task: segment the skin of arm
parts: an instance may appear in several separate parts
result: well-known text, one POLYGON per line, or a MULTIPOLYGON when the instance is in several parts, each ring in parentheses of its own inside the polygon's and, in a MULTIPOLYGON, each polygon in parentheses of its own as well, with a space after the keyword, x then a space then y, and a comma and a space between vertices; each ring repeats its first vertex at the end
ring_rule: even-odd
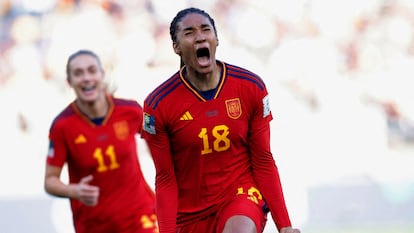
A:
POLYGON ((65 184, 61 181, 60 176, 63 168, 47 164, 46 167, 44 189, 45 187, 45 191, 51 195, 58 197, 64 197, 78 200, 84 204, 88 206, 94 206, 98 203, 99 195, 99 187, 87 184, 94 179, 93 178, 92 175, 87 176, 82 178, 79 183, 73 184, 65 184))

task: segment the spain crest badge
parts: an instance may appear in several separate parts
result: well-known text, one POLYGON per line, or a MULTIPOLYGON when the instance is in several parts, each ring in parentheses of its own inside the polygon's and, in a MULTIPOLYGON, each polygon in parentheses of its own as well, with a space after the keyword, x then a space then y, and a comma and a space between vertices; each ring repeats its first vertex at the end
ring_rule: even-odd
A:
POLYGON ((239 98, 235 98, 233 99, 227 100, 225 101, 227 113, 228 116, 233 119, 237 119, 241 116, 242 112, 241 103, 239 98))
POLYGON ((128 137, 129 133, 129 129, 127 121, 119 121, 121 122, 116 122, 113 126, 113 127, 115 131, 116 137, 121 140, 125 140, 128 137))

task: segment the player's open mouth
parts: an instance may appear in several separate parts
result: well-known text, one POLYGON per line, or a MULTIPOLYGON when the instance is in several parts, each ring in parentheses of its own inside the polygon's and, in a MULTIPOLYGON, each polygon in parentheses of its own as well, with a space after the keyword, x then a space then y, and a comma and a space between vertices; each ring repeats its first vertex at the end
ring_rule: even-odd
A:
POLYGON ((210 57, 210 52, 208 48, 199 48, 198 50, 197 48, 196 55, 198 63, 202 66, 206 66, 209 65, 210 57))
POLYGON ((206 57, 209 58, 210 56, 209 49, 207 48, 201 48, 197 49, 196 53, 198 58, 202 57, 206 57))
POLYGON ((96 88, 94 87, 96 86, 86 86, 81 88, 83 89, 81 90, 86 91, 90 91, 96 88))
POLYGON ((92 86, 86 86, 81 88, 82 92, 86 94, 93 92, 96 88, 96 86, 94 85, 90 85, 92 86))

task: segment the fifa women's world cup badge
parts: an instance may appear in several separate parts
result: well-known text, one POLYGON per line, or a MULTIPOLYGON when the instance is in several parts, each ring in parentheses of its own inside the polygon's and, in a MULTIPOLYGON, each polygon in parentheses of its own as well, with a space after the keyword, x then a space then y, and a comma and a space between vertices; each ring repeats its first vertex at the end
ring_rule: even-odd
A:
POLYGON ((153 116, 149 115, 149 114, 144 112, 144 119, 143 126, 144 130, 150 134, 156 134, 155 127, 155 120, 153 116))
POLYGON ((235 99, 226 100, 225 102, 226 106, 227 114, 230 118, 234 119, 238 119, 241 115, 242 114, 241 103, 239 98, 235 98, 235 99))

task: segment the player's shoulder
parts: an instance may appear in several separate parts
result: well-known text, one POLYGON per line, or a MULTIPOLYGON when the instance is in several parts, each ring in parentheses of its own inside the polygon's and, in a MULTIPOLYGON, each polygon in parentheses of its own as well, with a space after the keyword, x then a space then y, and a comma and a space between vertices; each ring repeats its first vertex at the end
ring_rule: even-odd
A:
POLYGON ((57 124, 58 125, 64 125, 72 116, 76 114, 74 108, 71 106, 75 103, 73 102, 72 102, 64 108, 61 112, 56 115, 52 122, 51 127, 51 128, 55 128, 57 124))
POLYGON ((262 90, 266 89, 266 87, 265 83, 261 77, 259 75, 252 71, 246 68, 232 64, 227 63, 223 62, 225 69, 226 74, 228 78, 233 79, 234 79, 238 82, 244 82, 248 84, 253 84, 262 90))
POLYGON ((180 79, 180 71, 178 71, 175 73, 169 78, 158 86, 150 93, 148 95, 145 99, 144 103, 145 107, 152 108, 150 109, 155 109, 159 104, 161 102, 167 98, 178 86, 182 85, 182 83, 180 79))
POLYGON ((137 100, 133 99, 123 98, 112 96, 110 96, 110 100, 112 101, 115 106, 120 106, 136 108, 135 107, 141 108, 141 106, 138 102, 137 100))
POLYGON ((143 107, 139 104, 137 100, 133 99, 116 97, 112 96, 109 96, 110 104, 111 111, 117 112, 118 114, 122 112, 122 114, 128 114, 132 116, 141 116, 143 111, 143 107))

